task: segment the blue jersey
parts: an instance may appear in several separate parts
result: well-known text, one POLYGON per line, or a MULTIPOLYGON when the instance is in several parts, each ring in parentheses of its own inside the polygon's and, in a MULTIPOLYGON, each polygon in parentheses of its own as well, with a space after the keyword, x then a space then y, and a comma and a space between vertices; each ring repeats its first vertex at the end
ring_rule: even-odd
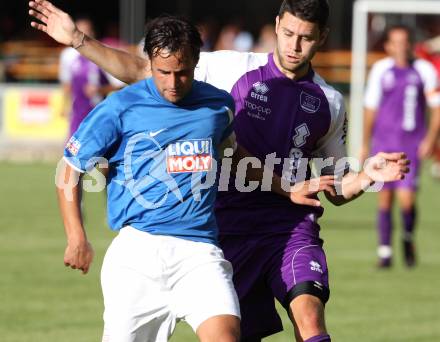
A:
POLYGON ((176 105, 165 100, 158 91, 152 77, 127 87, 113 94, 100 104, 89 114, 69 141, 64 152, 65 158, 71 166, 82 172, 92 169, 100 156, 109 162, 110 170, 107 178, 108 206, 108 217, 110 226, 114 231, 128 225, 140 230, 159 235, 169 235, 195 241, 215 243, 217 236, 217 227, 213 211, 217 188, 216 179, 218 148, 221 142, 232 134, 232 123, 234 104, 232 99, 228 93, 203 82, 195 81, 189 94, 176 105))

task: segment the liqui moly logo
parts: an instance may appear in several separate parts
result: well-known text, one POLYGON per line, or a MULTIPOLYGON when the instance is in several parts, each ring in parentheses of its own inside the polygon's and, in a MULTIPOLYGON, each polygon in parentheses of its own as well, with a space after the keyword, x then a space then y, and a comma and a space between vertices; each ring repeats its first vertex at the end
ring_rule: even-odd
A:
POLYGON ((211 139, 195 139, 191 140, 186 140, 178 141, 168 146, 166 151, 167 153, 167 172, 170 173, 199 172, 203 172, 210 171, 212 167, 212 143, 211 139))

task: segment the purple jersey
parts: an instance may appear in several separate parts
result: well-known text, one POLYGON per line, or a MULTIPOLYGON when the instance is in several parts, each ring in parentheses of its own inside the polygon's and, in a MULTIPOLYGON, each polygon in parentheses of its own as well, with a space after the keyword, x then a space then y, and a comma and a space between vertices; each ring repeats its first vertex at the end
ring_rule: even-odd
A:
POLYGON ((365 106, 370 109, 376 110, 376 117, 372 134, 372 145, 374 151, 383 150, 406 151, 411 152, 413 148, 418 146, 426 133, 425 118, 426 104, 435 105, 436 99, 435 90, 438 85, 434 68, 429 62, 422 60, 415 60, 408 67, 402 68, 396 66, 392 58, 386 58, 375 63, 370 74, 365 99, 365 106))
POLYGON ((102 71, 98 66, 84 57, 78 55, 73 61, 70 67, 70 79, 72 98, 72 107, 70 123, 70 132, 71 134, 76 131, 80 123, 95 106, 98 103, 102 100, 102 96, 98 95, 92 97, 88 97, 85 92, 85 86, 90 85, 100 87, 109 83, 102 71))
MULTIPOLYGON (((276 174, 293 183, 305 173, 310 177, 310 169, 305 158, 324 158, 332 157, 336 159, 332 165, 323 169, 322 174, 342 173, 346 163, 339 164, 339 170, 335 170, 336 161, 346 156, 345 143, 346 118, 342 95, 330 87, 312 70, 300 80, 293 81, 280 72, 273 59, 273 55, 221 51, 216 53, 202 54, 196 73, 196 77, 231 92, 236 104, 235 131, 238 143, 263 162, 268 155, 275 153, 276 158, 281 158, 281 162, 273 167, 276 174)), ((323 209, 293 204, 286 198, 268 191, 241 192, 235 187, 233 178, 228 191, 218 193, 216 214, 221 233, 237 234, 290 231, 306 219, 315 220, 322 215, 323 209)))

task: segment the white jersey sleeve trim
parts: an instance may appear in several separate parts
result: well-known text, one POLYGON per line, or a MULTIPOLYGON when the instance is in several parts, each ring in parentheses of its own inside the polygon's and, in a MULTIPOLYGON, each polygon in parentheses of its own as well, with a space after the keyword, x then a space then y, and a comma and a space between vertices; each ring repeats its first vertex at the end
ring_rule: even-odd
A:
POLYGON ((199 61, 196 67, 194 76, 196 80, 206 82, 218 88, 230 92, 235 84, 241 76, 248 72, 256 69, 268 63, 268 54, 266 53, 241 52, 225 50, 210 52, 201 52, 199 61))
MULTIPOLYGON (((224 149, 227 148, 232 148, 233 153, 235 153, 237 149, 238 144, 237 146, 236 136, 233 130, 232 133, 221 142, 220 154, 222 159, 224 156, 224 149)), ((233 123, 234 119, 235 118, 234 113, 229 107, 225 106, 223 107, 227 110, 228 118, 228 125, 230 125, 233 123)))
POLYGON ((230 124, 234 121, 235 115, 234 117, 234 113, 232 109, 226 106, 223 107, 226 109, 228 116, 228 124, 230 124))
POLYGON ((428 105, 431 107, 435 107, 440 106, 440 93, 438 88, 439 86, 439 82, 437 74, 435 69, 433 65, 429 62, 421 59, 417 59, 414 63, 414 67, 419 74, 422 79, 424 86, 424 91, 428 105))
POLYGON ((322 89, 328 101, 331 117, 330 127, 325 136, 318 140, 316 150, 312 152, 313 157, 326 159, 329 158, 333 158, 331 166, 327 166, 321 170, 321 175, 335 175, 344 174, 348 169, 348 164, 346 163, 347 153, 346 146, 347 124, 346 112, 344 103, 344 99, 341 93, 337 91, 326 83, 316 72, 313 81, 322 89))
POLYGON ((72 168, 76 171, 81 173, 85 173, 86 171, 81 169, 74 165, 75 164, 71 162, 68 157, 64 156, 63 155, 63 160, 72 168))
POLYGON ((388 57, 383 59, 382 59, 373 64, 368 78, 366 90, 364 100, 364 106, 369 109, 377 109, 380 103, 382 96, 382 88, 381 81, 383 76, 387 70, 392 68, 394 64, 393 58, 388 57))

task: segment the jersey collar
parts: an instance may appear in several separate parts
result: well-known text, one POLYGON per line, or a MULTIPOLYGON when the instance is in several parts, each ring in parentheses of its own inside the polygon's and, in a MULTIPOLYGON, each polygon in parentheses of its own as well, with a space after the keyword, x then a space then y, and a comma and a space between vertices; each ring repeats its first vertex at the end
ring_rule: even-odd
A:
POLYGON ((294 80, 289 79, 286 75, 281 72, 277 66, 274 60, 273 53, 269 53, 268 59, 269 67, 274 76, 278 78, 284 78, 291 81, 295 82, 302 81, 312 81, 314 76, 314 71, 311 64, 310 64, 308 72, 302 77, 300 79, 294 80))

